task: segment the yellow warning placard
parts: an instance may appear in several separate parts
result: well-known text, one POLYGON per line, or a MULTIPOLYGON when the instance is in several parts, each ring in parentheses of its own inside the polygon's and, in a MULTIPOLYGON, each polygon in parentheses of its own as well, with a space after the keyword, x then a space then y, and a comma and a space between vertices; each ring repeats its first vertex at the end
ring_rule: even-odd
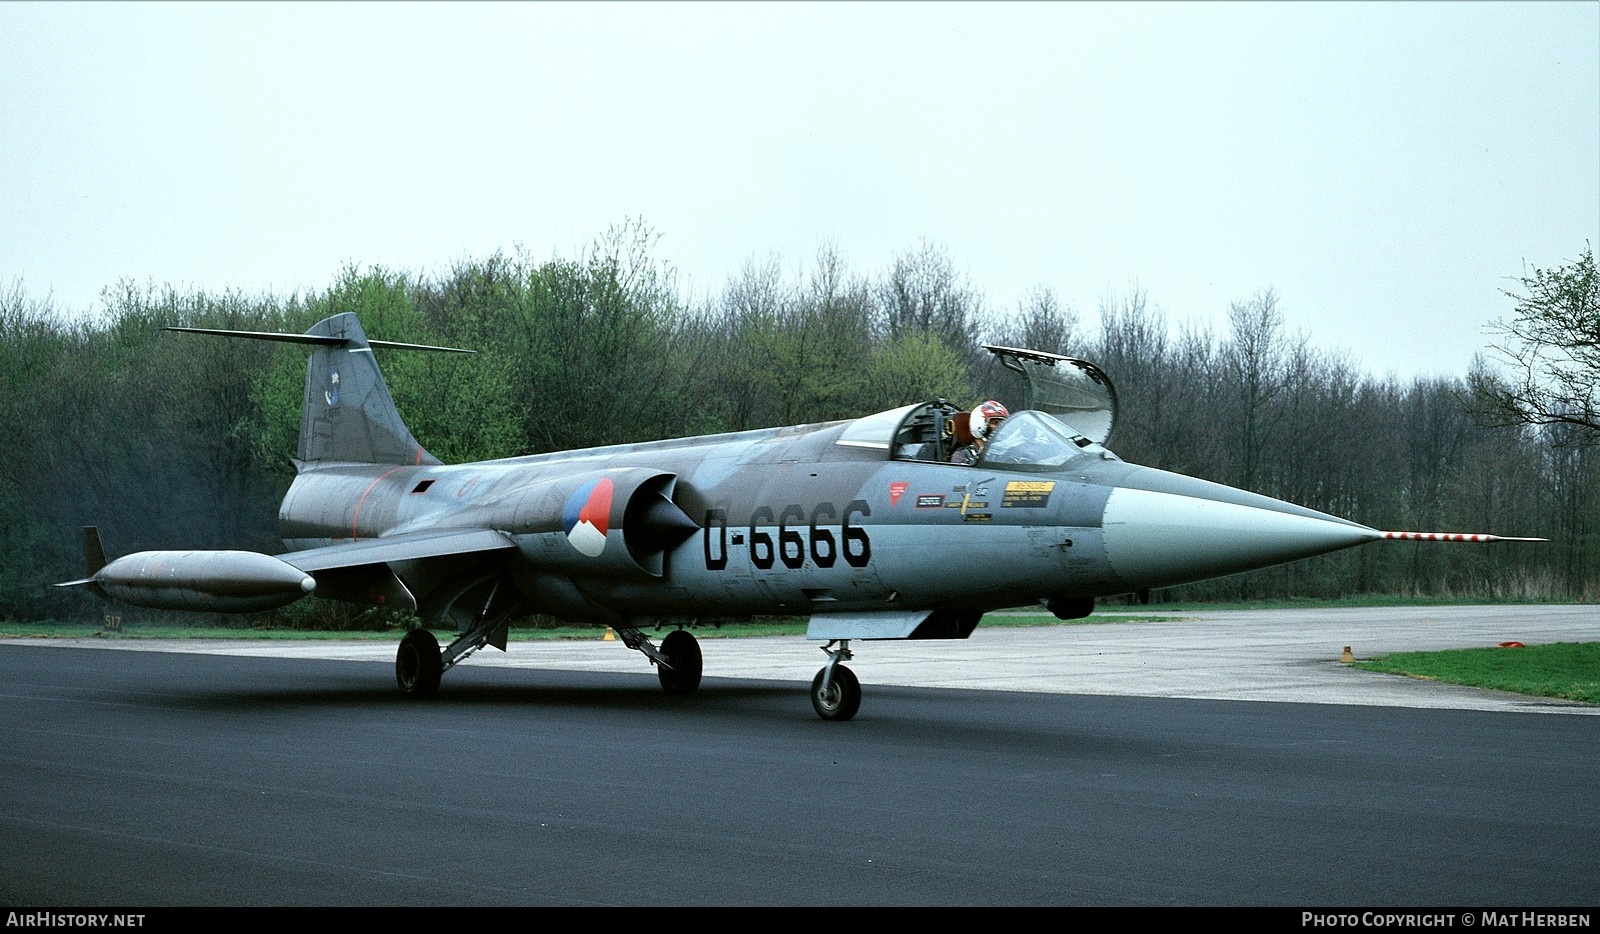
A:
POLYGON ((1000 504, 1002 508, 1021 507, 1042 507, 1046 506, 1056 481, 1009 481, 1006 485, 1000 504))

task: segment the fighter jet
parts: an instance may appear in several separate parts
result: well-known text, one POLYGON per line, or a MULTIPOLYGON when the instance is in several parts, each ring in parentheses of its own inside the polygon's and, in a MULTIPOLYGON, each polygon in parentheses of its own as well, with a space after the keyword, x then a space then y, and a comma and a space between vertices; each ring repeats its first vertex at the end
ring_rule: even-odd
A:
POLYGON ((429 454, 405 425, 380 374, 374 351, 456 349, 367 339, 356 316, 344 312, 296 334, 174 327, 167 330, 304 344, 310 347, 294 480, 278 513, 286 552, 151 551, 107 561, 97 531, 85 529, 86 575, 59 586, 84 586, 105 599, 158 609, 257 613, 312 596, 404 610, 421 623, 401 638, 394 665, 399 691, 416 699, 436 695, 444 672, 487 645, 505 651, 510 622, 533 613, 608 627, 653 664, 667 693, 690 694, 700 686, 703 665, 694 627, 763 616, 807 617, 807 638, 820 642, 827 659, 810 684, 811 705, 822 719, 848 721, 860 710, 862 686, 848 666, 854 642, 896 639, 966 639, 987 612, 1040 605, 1062 620, 1086 617, 1099 599, 1259 569, 1379 540, 1538 541, 1485 535, 1386 531, 1225 485, 1124 462, 1107 447, 1117 415, 1111 378, 1090 362, 1051 353, 998 346, 986 348, 1024 381, 1026 408, 1014 413, 986 403, 974 414, 934 399, 847 420, 448 465, 429 454), (442 649, 434 630, 454 634, 442 649))

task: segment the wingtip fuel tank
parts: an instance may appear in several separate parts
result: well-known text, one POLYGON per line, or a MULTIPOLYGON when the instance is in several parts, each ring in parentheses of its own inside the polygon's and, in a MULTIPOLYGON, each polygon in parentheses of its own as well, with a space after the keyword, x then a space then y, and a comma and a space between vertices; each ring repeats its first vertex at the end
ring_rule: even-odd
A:
POLYGON ((136 606, 167 610, 229 612, 257 612, 279 608, 311 594, 316 588, 315 578, 279 559, 262 553, 243 551, 146 551, 117 558, 78 583, 90 584, 99 595, 136 606))

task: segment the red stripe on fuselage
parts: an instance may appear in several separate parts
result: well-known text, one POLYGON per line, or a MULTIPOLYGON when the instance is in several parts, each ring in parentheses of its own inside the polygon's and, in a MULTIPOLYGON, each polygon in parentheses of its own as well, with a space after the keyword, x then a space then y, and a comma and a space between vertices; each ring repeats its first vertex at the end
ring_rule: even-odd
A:
POLYGON ((352 541, 359 540, 358 530, 360 513, 366 498, 375 487, 391 474, 402 467, 394 467, 382 474, 369 485, 359 498, 355 508, 352 520, 352 541))

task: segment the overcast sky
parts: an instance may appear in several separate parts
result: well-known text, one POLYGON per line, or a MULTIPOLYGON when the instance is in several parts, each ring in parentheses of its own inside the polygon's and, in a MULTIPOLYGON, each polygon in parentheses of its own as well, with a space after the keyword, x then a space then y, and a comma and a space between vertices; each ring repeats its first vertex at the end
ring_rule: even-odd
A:
POLYGON ((1010 313, 1033 287, 1047 287, 1093 326, 1103 297, 1141 288, 1172 322, 1226 329, 1228 304, 1273 287, 1289 327, 1375 376, 1464 375, 1524 269, 1566 264, 1600 238, 1600 2, 1337 3, 593 2, 557 3, 9 3, 0 7, 0 284, 85 312, 117 281, 283 295, 325 288, 350 263, 435 276, 460 260, 523 248, 535 259, 575 257, 609 227, 639 217, 661 235, 654 256, 674 268, 687 299, 714 297, 748 260, 778 255, 798 283, 821 244, 833 244, 854 273, 880 278, 896 254, 939 244, 993 312, 1010 313))

